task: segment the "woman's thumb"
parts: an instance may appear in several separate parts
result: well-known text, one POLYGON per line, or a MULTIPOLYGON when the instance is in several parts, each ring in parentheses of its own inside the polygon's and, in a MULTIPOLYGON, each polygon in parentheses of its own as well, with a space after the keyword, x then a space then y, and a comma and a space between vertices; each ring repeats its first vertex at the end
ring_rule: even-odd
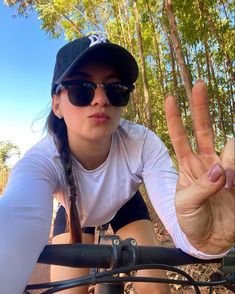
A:
POLYGON ((216 193, 222 188, 223 188, 225 181, 225 172, 223 168, 220 164, 216 164, 212 166, 212 167, 209 171, 196 180, 193 184, 189 186, 185 189, 181 191, 180 192, 180 200, 179 202, 181 203, 182 207, 186 208, 187 206, 187 212, 191 211, 191 212, 197 209, 212 196, 216 193), (183 206, 183 202, 185 202, 184 204, 183 206))

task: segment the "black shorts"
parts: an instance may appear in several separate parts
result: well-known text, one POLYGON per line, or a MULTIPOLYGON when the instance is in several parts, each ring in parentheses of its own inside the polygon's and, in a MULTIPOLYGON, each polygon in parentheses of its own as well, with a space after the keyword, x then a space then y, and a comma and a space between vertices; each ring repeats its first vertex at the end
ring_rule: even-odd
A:
MULTIPOLYGON (((114 234, 120 229, 126 225, 134 221, 145 219, 151 220, 146 204, 142 197, 141 193, 138 190, 133 197, 125 204, 120 208, 114 217, 109 223, 112 227, 114 234)), ((66 232, 67 222, 66 217, 66 213, 64 207, 60 205, 55 218, 54 223, 53 236, 55 236, 66 232)), ((82 229, 83 233, 94 234, 95 230, 95 227, 86 227, 82 229)))

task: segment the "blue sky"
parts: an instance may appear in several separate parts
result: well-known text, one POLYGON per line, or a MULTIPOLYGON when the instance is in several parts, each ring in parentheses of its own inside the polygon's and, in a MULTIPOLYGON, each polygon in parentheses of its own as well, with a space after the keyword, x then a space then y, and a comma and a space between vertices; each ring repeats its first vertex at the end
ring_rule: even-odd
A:
POLYGON ((51 100, 50 93, 50 88, 56 53, 66 42, 62 36, 60 39, 50 39, 46 32, 40 29, 40 22, 35 14, 26 19, 22 17, 13 17, 15 10, 5 6, 1 2, 0 7, 0 102, 0 140, 9 140, 16 144, 20 147, 22 154, 41 138, 42 134, 41 129, 45 122, 51 100), (32 123, 35 122, 32 130, 32 123), (41 116, 41 120, 36 120, 41 116))

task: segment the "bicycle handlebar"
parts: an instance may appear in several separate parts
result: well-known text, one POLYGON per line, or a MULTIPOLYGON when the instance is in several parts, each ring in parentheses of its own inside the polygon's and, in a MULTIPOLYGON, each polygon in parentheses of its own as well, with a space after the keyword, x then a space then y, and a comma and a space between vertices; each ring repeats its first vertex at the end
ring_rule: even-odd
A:
POLYGON ((103 283, 122 283, 128 281, 137 281, 180 284, 183 285, 192 285, 197 293, 200 293, 199 286, 209 286, 222 285, 235 293, 235 283, 234 262, 235 250, 234 248, 223 258, 208 260, 202 260, 191 256, 176 248, 171 248, 152 246, 138 246, 133 238, 124 240, 119 239, 114 235, 112 241, 112 245, 105 245, 101 244, 97 245, 83 244, 66 244, 48 245, 45 247, 38 260, 39 263, 65 266, 70 267, 105 269, 105 271, 98 272, 96 271, 87 276, 70 280, 31 285, 27 286, 25 293, 31 293, 27 290, 51 288, 42 293, 49 294, 78 286, 103 283), (176 266, 192 264, 205 264, 207 263, 221 263, 222 266, 218 272, 214 272, 210 282, 196 281, 184 271, 177 268, 176 266), (177 273, 187 279, 186 280, 168 279, 132 276, 131 272, 135 272, 140 269, 151 269, 151 268, 168 270, 177 273), (116 276, 121 273, 127 273, 127 277, 116 276))
POLYGON ((150 264, 154 263, 177 266, 177 265, 213 263, 219 263, 223 259, 202 260, 191 256, 183 252, 182 250, 174 248, 168 248, 153 246, 140 246, 126 245, 122 246, 121 244, 117 245, 104 245, 74 244, 59 244, 57 245, 47 245, 39 257, 38 262, 46 264, 61 265, 70 267, 91 268, 113 268, 123 266, 133 265, 150 264))

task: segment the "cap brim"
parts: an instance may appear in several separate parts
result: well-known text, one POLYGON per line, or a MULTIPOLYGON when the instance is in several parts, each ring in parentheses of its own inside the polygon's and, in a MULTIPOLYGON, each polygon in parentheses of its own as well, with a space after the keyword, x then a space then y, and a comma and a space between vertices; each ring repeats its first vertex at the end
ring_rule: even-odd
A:
POLYGON ((59 78, 55 80, 54 84, 60 84, 64 79, 64 78, 69 76, 76 67, 84 65, 88 63, 98 61, 106 64, 115 69, 119 74, 121 79, 126 82, 131 84, 135 82, 138 76, 138 67, 137 63, 135 59, 131 54, 131 53, 124 48, 118 45, 110 43, 99 43, 88 48, 73 61, 73 62, 64 72, 59 78))

